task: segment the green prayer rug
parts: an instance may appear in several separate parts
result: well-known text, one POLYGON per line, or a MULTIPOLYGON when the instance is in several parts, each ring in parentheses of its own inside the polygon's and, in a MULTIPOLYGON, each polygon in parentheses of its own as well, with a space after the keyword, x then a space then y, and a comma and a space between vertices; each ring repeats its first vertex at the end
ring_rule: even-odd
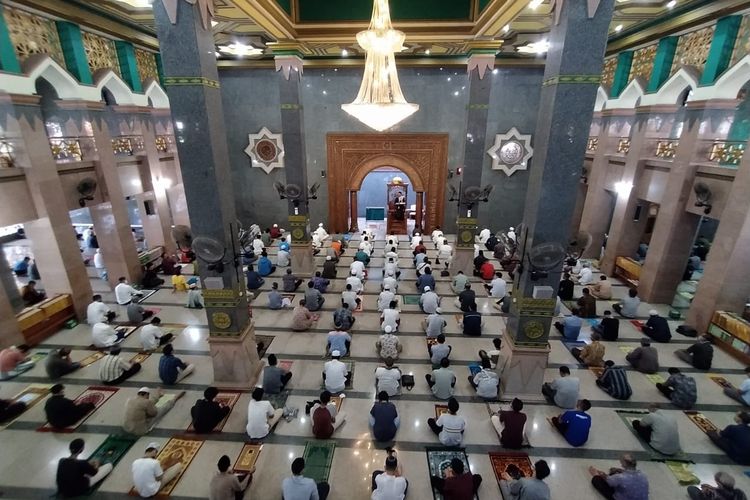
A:
POLYGON ((661 453, 655 449, 639 435, 632 425, 632 421, 641 419, 648 415, 649 411, 639 411, 615 410, 617 414, 628 429, 634 435, 641 445, 644 450, 651 456, 651 460, 662 461, 671 461, 681 463, 691 461, 685 453, 681 451, 673 455, 666 455, 661 453))
POLYGON ((678 461, 666 460, 665 463, 678 481, 680 485, 685 486, 700 484, 700 479, 693 473, 691 464, 678 461))
MULTIPOLYGON (((100 465, 110 463, 114 468, 138 439, 138 437, 123 435, 109 435, 101 445, 89 456, 87 460, 97 460, 100 465)), ((101 484, 101 481, 89 489, 88 495, 93 494, 101 484)))
POLYGON ((418 305, 419 303, 420 295, 403 295, 403 304, 408 305, 418 305))
POLYGON ((307 441, 304 452, 303 457, 305 461, 305 468, 304 475, 318 482, 328 482, 336 445, 334 441, 307 441))
MULTIPOLYGON (((463 462, 465 471, 471 471, 467 455, 464 448, 452 447, 427 447, 426 452, 428 465, 429 475, 444 478, 446 469, 450 466, 450 463, 453 458, 458 458, 463 462)), ((444 496, 434 488, 432 490, 434 500, 443 500, 444 496)), ((478 495, 474 495, 474 499, 478 500, 478 495)))

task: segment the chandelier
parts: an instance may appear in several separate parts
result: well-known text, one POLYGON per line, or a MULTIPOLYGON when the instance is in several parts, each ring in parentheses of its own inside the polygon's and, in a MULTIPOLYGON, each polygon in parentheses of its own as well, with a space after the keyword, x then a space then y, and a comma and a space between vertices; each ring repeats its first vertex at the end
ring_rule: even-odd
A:
POLYGON ((399 83, 394 53, 402 51, 405 38, 404 33, 393 29, 389 11, 388 0, 374 0, 372 16, 368 30, 359 32, 357 36, 357 42, 366 52, 365 70, 359 92, 353 103, 341 105, 343 110, 369 127, 379 131, 383 131, 395 125, 419 110, 419 105, 408 103, 404 97, 399 83))

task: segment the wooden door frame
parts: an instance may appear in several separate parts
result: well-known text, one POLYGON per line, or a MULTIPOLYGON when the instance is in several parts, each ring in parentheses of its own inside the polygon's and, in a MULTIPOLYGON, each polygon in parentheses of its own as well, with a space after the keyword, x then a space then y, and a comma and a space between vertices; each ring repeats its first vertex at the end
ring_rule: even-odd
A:
POLYGON ((408 176, 414 191, 424 193, 425 199, 424 231, 429 231, 434 227, 442 225, 445 211, 445 197, 448 167, 448 153, 449 135, 445 133, 327 133, 327 153, 328 163, 327 172, 329 215, 328 222, 330 232, 346 232, 348 228, 349 206, 349 192, 359 191, 364 180, 368 173, 381 166, 393 166, 404 172, 408 176))

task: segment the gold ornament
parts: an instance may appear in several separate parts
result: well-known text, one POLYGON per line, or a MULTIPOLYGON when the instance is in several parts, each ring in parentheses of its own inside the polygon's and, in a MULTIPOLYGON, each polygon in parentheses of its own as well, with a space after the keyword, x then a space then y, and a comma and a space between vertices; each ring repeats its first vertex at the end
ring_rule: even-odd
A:
POLYGON ((222 312, 214 312, 211 317, 213 323, 215 327, 224 330, 228 329, 232 325, 232 321, 230 316, 226 313, 222 312))

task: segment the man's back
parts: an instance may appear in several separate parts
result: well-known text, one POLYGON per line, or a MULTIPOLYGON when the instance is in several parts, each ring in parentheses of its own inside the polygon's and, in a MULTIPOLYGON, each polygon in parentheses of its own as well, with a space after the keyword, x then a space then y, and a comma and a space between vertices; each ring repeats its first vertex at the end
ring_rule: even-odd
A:
POLYGON ((312 479, 301 476, 293 476, 284 479, 282 483, 282 494, 283 500, 318 500, 317 483, 312 479))

